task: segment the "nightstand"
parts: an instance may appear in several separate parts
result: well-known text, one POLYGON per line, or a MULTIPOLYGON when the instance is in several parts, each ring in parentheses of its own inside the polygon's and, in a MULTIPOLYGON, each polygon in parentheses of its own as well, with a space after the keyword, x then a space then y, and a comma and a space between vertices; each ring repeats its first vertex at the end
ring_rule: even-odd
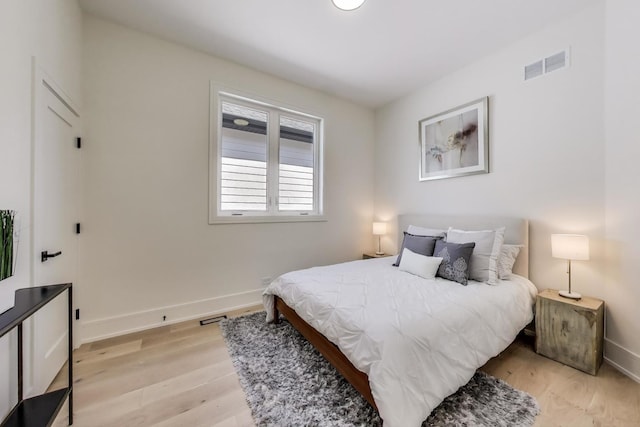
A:
POLYGON ((392 256, 394 255, 388 254, 380 254, 382 255, 377 254, 374 252, 365 252, 364 254, 363 252, 362 259, 364 259, 379 258, 392 256))
POLYGON ((595 376, 603 360, 604 310, 604 301, 595 298, 583 297, 579 300, 573 300, 559 296, 558 291, 547 289, 538 294, 536 304, 536 349, 537 353, 595 376))

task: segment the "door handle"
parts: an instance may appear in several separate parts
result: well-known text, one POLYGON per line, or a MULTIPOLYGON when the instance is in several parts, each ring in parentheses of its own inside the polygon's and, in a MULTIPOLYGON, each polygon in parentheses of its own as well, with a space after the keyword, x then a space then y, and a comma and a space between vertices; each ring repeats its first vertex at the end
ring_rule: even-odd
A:
POLYGON ((49 258, 53 258, 58 256, 62 254, 62 251, 59 251, 55 253, 48 253, 48 251, 42 251, 41 254, 41 262, 44 262, 48 260, 49 258))

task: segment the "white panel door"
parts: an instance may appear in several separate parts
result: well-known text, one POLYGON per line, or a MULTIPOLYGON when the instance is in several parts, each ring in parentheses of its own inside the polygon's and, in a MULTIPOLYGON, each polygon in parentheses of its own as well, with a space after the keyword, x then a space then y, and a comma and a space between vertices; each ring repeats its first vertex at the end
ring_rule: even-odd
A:
MULTIPOLYGON (((32 271, 33 285, 38 286, 65 283, 74 283, 77 275, 78 241, 75 225, 78 221, 79 193, 79 161, 80 151, 76 145, 76 139, 79 135, 79 116, 54 83, 36 70, 34 93, 34 110, 33 213, 33 238, 32 271), (60 254, 43 261, 42 254, 45 250, 50 254, 60 254)), ((67 294, 64 293, 38 312, 33 318, 32 393, 44 392, 67 359, 67 294)))

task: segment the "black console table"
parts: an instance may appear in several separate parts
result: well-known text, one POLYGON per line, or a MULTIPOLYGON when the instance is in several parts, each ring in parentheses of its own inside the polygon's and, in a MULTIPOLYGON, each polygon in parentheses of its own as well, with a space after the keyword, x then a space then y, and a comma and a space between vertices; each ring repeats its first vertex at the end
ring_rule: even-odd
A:
POLYGON ((18 403, 2 422, 1 427, 47 427, 51 425, 68 396, 69 425, 73 425, 73 373, 72 352, 73 348, 72 331, 72 284, 67 284, 27 288, 15 290, 15 306, 0 315, 0 338, 17 327, 18 361, 18 403), (68 387, 26 399, 23 396, 23 321, 68 289, 68 387))

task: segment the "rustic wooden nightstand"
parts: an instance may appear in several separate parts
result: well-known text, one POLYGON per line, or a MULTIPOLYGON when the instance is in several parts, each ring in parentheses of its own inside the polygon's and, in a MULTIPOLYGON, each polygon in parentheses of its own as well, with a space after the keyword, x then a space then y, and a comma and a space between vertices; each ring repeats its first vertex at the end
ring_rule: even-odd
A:
POLYGON ((546 289, 538 294, 536 304, 536 351, 540 354, 595 376, 603 360, 604 310, 604 302, 598 299, 586 297, 576 300, 565 298, 559 295, 557 290, 546 289))
POLYGON ((380 254, 382 255, 377 254, 374 252, 365 252, 364 254, 363 252, 362 259, 364 259, 379 258, 392 256, 394 255, 388 254, 380 254))

